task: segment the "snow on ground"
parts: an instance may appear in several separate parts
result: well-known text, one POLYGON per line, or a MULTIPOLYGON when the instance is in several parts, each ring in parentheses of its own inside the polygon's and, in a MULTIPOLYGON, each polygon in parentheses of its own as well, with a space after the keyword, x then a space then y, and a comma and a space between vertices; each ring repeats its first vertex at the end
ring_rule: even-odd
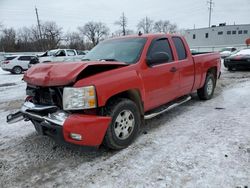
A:
POLYGON ((111 151, 101 148, 97 151, 88 152, 57 145, 54 141, 46 137, 38 136, 30 122, 20 122, 9 126, 5 121, 6 115, 18 108, 25 95, 25 84, 20 81, 18 76, 0 72, 0 84, 4 83, 3 78, 9 81, 5 83, 15 83, 18 85, 4 87, 4 95, 1 89, 0 101, 0 187, 239 187, 250 186, 250 99, 250 72, 243 71, 231 72, 224 70, 222 76, 218 83, 214 98, 209 101, 199 101, 196 95, 187 103, 151 120, 147 121, 136 141, 126 149, 119 151, 111 151), (12 91, 13 98, 8 97, 12 91), (3 102, 6 98, 9 102, 3 102))
POLYGON ((23 99, 25 96, 25 85, 24 81, 22 81, 23 74, 19 75, 15 75, 10 73, 11 72, 3 71, 0 67, 0 103, 10 101, 21 99, 23 99))

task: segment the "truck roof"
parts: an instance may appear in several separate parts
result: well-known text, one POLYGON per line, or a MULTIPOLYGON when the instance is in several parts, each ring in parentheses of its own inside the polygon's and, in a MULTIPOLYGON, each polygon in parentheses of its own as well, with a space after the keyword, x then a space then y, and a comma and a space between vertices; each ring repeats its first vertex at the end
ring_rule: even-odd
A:
POLYGON ((139 34, 135 35, 129 35, 116 37, 108 39, 109 40, 115 39, 130 38, 139 38, 139 37, 151 39, 158 37, 164 37, 175 36, 180 36, 178 37, 182 36, 177 34, 172 34, 166 33, 168 34, 164 33, 157 33, 155 34, 147 34, 137 35, 139 34))

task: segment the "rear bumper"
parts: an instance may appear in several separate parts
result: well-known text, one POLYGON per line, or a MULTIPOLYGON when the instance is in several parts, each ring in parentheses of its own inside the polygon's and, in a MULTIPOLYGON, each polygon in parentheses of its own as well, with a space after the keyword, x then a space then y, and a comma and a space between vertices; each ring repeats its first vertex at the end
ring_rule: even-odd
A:
POLYGON ((12 69, 0 67, 3 69, 1 70, 8 71, 10 71, 8 72, 12 71, 12 69))
POLYGON ((69 143, 84 146, 99 147, 102 142, 107 129, 111 121, 111 117, 98 116, 94 115, 76 114, 69 114, 63 111, 59 111, 53 106, 47 106, 35 105, 30 102, 25 102, 22 107, 20 111, 15 114, 11 114, 7 116, 7 123, 13 123, 25 119, 33 121, 36 129, 40 134, 50 136, 58 142, 65 143, 69 143), (81 139, 76 139, 72 138, 72 134, 81 136, 81 139))

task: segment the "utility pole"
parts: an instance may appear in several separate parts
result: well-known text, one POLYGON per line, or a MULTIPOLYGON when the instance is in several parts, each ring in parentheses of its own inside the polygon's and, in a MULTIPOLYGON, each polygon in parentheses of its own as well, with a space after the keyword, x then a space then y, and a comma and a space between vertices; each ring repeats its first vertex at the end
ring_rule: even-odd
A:
POLYGON ((208 7, 209 11, 209 29, 211 25, 211 13, 213 8, 211 7, 214 5, 213 0, 210 0, 206 2, 209 4, 209 9, 208 7))
MULTIPOLYGON (((35 6, 35 9, 37 21, 38 28, 39 32, 40 44, 43 44, 41 42, 42 36, 41 27, 39 17, 37 8, 35 6)), ((41 45, 42 50, 43 50, 43 46, 41 45)))
POLYGON ((123 36, 127 35, 126 34, 126 29, 125 28, 127 23, 126 22, 126 18, 124 12, 122 14, 122 28, 123 36))
POLYGON ((148 23, 149 25, 148 21, 148 17, 146 15, 145 20, 145 33, 149 33, 149 32, 148 23))

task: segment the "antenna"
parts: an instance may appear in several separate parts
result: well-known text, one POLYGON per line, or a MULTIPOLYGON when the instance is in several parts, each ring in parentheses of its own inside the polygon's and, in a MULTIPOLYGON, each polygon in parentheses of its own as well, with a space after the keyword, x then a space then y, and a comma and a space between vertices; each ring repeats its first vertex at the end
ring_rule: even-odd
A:
POLYGON ((209 4, 208 10, 209 8, 209 28, 211 24, 211 13, 213 9, 214 4, 213 0, 210 0, 206 2, 209 4))

